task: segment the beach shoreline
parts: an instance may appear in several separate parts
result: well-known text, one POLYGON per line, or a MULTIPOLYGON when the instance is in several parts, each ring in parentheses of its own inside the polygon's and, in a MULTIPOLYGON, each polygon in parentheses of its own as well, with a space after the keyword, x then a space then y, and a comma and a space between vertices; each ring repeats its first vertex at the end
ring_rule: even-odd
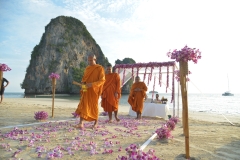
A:
MULTIPOLYGON (((73 118, 72 114, 75 110, 80 100, 72 100, 56 98, 54 102, 54 117, 51 119, 52 103, 52 98, 5 98, 3 102, 0 105, 0 130, 2 135, 14 130, 14 127, 31 131, 36 134, 41 132, 35 129, 47 124, 52 124, 57 125, 66 123, 70 125, 64 127, 57 132, 52 132, 50 133, 59 138, 50 138, 51 143, 34 142, 39 145, 44 144, 48 150, 55 147, 58 144, 66 147, 66 138, 74 142, 74 137, 81 135, 81 131, 74 129, 70 126, 78 122, 80 118, 73 118), (48 112, 49 117, 47 121, 41 122, 34 119, 34 113, 42 110, 48 112)), ((240 142, 240 117, 228 115, 215 114, 204 112, 189 111, 190 150, 190 157, 193 159, 238 159, 235 157, 240 157, 240 150, 239 152, 240 142)), ((130 144, 134 143, 140 145, 144 144, 153 134, 155 130, 167 121, 156 117, 143 117, 143 121, 135 121, 133 117, 128 116, 129 108, 119 106, 119 116, 122 120, 121 124, 115 122, 112 124, 106 123, 108 117, 102 116, 99 117, 100 122, 100 126, 99 130, 103 129, 109 133, 105 138, 111 139, 114 141, 121 141, 121 145, 116 145, 111 147, 114 151, 111 156, 106 154, 102 154, 101 145, 99 147, 99 154, 89 157, 89 151, 83 151, 75 152, 75 156, 71 156, 66 153, 62 159, 79 159, 79 156, 90 159, 105 159, 110 160, 119 155, 125 155, 124 148, 130 144), (124 122, 129 123, 138 124, 137 130, 129 130, 125 132, 116 132, 116 128, 124 130, 124 122), (117 152, 120 146, 122 147, 122 152, 117 152), (116 139, 112 138, 114 136, 118 137, 116 139), (104 126, 107 128, 100 128, 104 126)), ((155 155, 161 159, 169 160, 170 159, 184 159, 185 149, 185 139, 181 122, 180 121, 172 132, 173 138, 167 142, 162 142, 155 138, 149 144, 144 150, 146 152, 150 149, 155 149, 155 155)), ((7 159, 11 159, 11 155, 20 147, 22 150, 18 157, 25 159, 38 159, 36 154, 33 150, 37 146, 27 147, 28 142, 20 142, 12 139, 1 137, 0 146, 8 143, 11 147, 12 151, 6 151, 6 148, 0 147, 0 158, 7 159)), ((88 136, 86 136, 87 141, 95 141, 99 144, 103 143, 102 136, 92 139, 88 136)), ((93 135, 93 131, 87 129, 86 134, 93 135)), ((101 107, 99 107, 99 113, 103 111, 101 107)), ((91 124, 91 122, 86 122, 86 125, 91 124)), ((181 109, 179 112, 181 121, 181 109)), ((170 113, 172 116, 172 111, 170 108, 170 113)), ((44 154, 45 158, 47 153, 44 154)))
MULTIPOLYGON (((196 111, 188 110, 188 114, 189 118, 202 121, 213 122, 217 122, 236 123, 240 123, 240 116, 236 115, 229 114, 213 113, 202 111, 196 111)), ((0 107, 9 103, 11 103, 17 106, 19 104, 24 105, 24 104, 29 106, 32 105, 33 107, 37 105, 41 108, 42 107, 52 107, 52 98, 5 98, 0 107)), ((80 100, 70 99, 55 98, 54 103, 54 108, 61 108, 59 109, 69 108, 71 111, 71 113, 74 112, 78 105, 79 101, 80 100)), ((125 116, 129 111, 130 106, 123 106, 119 105, 119 111, 120 113, 124 113, 125 116)), ((175 107, 175 116, 179 116, 181 119, 182 115, 182 111, 181 109, 177 110, 177 107, 175 107)), ((169 114, 173 116, 173 109, 169 107, 169 114)), ((99 106, 99 112, 103 112, 103 108, 99 106)))

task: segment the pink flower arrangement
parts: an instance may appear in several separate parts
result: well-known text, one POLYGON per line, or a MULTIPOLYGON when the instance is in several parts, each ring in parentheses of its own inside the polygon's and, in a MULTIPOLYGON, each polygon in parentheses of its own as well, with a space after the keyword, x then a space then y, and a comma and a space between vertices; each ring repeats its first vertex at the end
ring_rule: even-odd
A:
POLYGON ((173 137, 171 134, 171 130, 169 130, 169 128, 165 125, 167 124, 163 125, 160 129, 159 127, 155 132, 157 133, 157 138, 160 139, 168 139, 173 137))
POLYGON ((48 118, 48 113, 44 111, 37 111, 39 112, 35 112, 35 114, 34 118, 37 120, 47 120, 48 118))
POLYGON ((10 71, 12 69, 10 68, 5 64, 0 64, 0 71, 10 71))
POLYGON ((179 121, 180 123, 180 121, 179 117, 172 117, 168 120, 170 121, 170 120, 175 122, 176 125, 179 121))
POLYGON ((146 160, 161 160, 154 155, 155 151, 156 150, 151 149, 146 153, 139 149, 137 145, 136 144, 132 144, 124 150, 126 150, 128 156, 120 156, 120 154, 117 158, 117 160, 141 160, 139 159, 146 160))
MULTIPOLYGON (((175 75, 175 78, 179 83, 180 79, 180 70, 176 70, 174 71, 175 75)), ((190 81, 189 77, 187 77, 186 80, 189 81, 190 81)), ((188 71, 188 74, 191 74, 191 71, 188 71)))
POLYGON ((201 52, 198 50, 200 49, 190 48, 186 45, 185 47, 180 50, 176 50, 176 49, 171 52, 169 51, 167 54, 167 56, 171 58, 171 59, 175 59, 176 61, 177 62, 182 61, 189 62, 187 61, 192 61, 196 64, 198 61, 198 59, 201 59, 201 52))
POLYGON ((49 76, 49 78, 53 79, 54 78, 59 79, 60 77, 60 75, 56 73, 51 73, 49 76))
POLYGON ((166 125, 169 129, 170 130, 174 130, 176 125, 176 123, 172 120, 168 120, 166 123, 166 125))

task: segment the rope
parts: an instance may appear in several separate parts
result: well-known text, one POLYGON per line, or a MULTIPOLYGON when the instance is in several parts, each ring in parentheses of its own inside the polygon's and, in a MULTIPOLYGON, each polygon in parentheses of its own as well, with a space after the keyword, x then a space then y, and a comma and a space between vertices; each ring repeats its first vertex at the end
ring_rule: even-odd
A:
POLYGON ((235 125, 230 121, 229 121, 222 113, 222 115, 230 124, 235 125))
POLYGON ((197 90, 198 88, 198 92, 199 90, 201 94, 202 93, 200 89, 190 80, 190 81, 194 86, 194 88, 195 86, 197 90))

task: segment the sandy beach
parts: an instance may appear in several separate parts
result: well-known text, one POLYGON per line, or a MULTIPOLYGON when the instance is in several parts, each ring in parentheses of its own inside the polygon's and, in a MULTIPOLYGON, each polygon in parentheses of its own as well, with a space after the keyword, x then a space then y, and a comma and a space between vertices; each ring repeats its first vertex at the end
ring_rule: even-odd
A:
MULTIPOLYGON (((52 111, 52 98, 6 98, 0 105, 0 159, 22 159, 26 160, 39 159, 47 159, 47 156, 55 151, 62 156, 61 159, 73 159, 106 160, 113 160, 119 156, 126 156, 125 148, 132 144, 136 144, 142 146, 166 120, 155 117, 144 117, 139 121, 134 120, 135 117, 128 116, 128 110, 119 108, 119 112, 120 122, 107 123, 108 117, 100 116, 99 121, 99 128, 95 131, 90 128, 91 122, 86 122, 86 130, 82 131, 71 127, 78 122, 79 118, 73 118, 72 114, 75 110, 79 101, 75 100, 55 99, 54 104, 54 118, 51 117, 52 111), (44 111, 48 112, 49 118, 45 121, 38 121, 34 119, 34 113, 38 111, 44 111), (97 146, 95 152, 91 154, 93 144, 97 146), (20 152, 15 156, 18 158, 13 158, 14 152, 20 152)), ((189 112, 190 150, 190 155, 191 159, 211 160, 220 159, 227 160, 236 159, 240 159, 240 117, 223 115, 212 114, 204 112, 189 112)), ((185 159, 185 139, 181 122, 179 122, 171 133, 173 138, 166 141, 161 141, 155 138, 151 141, 143 151, 146 152, 150 149, 156 150, 154 154, 159 158, 166 160, 180 160, 185 159)), ((100 113, 104 110, 99 108, 100 113)))

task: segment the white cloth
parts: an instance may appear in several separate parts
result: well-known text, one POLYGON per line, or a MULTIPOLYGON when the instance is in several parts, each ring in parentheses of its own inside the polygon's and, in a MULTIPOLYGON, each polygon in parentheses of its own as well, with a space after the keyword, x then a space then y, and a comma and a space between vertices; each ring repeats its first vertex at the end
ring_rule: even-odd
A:
MULTIPOLYGON (((144 103, 144 107, 142 112, 142 116, 155 117, 157 116, 160 117, 164 118, 166 120, 168 119, 169 109, 169 108, 168 104, 164 104, 152 103, 144 103)), ((130 106, 129 113, 129 115, 132 116, 137 116, 135 110, 134 112, 130 106)))

